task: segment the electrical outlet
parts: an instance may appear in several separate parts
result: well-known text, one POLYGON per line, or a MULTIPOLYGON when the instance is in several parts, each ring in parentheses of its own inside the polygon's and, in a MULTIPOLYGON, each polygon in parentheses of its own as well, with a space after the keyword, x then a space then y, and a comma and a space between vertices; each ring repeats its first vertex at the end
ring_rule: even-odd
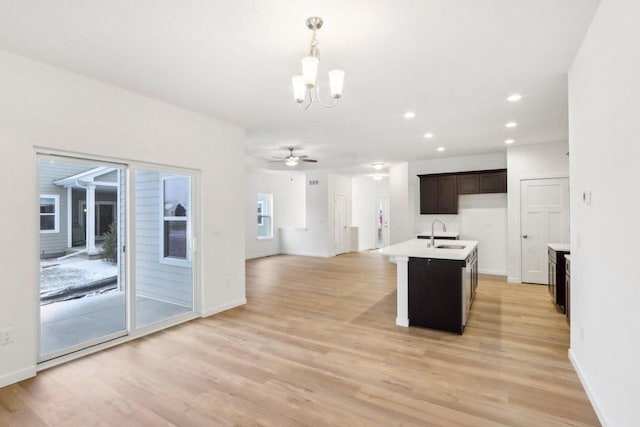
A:
POLYGON ((14 342, 13 329, 14 328, 5 328, 0 331, 0 344, 2 345, 6 345, 14 342))

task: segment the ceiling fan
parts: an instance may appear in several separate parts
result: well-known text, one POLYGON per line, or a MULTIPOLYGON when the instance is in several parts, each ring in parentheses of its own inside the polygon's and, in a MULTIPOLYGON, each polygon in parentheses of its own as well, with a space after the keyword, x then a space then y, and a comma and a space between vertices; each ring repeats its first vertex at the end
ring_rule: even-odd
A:
POLYGON ((317 163, 318 161, 314 159, 309 159, 307 155, 294 155, 293 150, 294 152, 294 147, 288 147, 289 155, 285 157, 280 157, 272 156, 273 160, 269 160, 269 164, 270 163, 284 162, 287 166, 296 166, 300 162, 304 162, 317 163))

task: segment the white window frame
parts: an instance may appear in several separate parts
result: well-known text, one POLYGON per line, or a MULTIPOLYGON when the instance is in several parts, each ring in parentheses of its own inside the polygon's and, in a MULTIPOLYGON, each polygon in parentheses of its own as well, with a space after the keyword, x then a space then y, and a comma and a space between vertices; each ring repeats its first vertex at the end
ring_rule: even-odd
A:
POLYGON ((192 266, 191 235, 192 186, 192 179, 190 175, 169 175, 161 177, 160 194, 161 207, 160 212, 160 222, 161 226, 160 233, 160 244, 159 251, 160 263, 163 264, 188 268, 192 266), (173 179, 188 179, 189 189, 187 197, 187 213, 186 217, 170 217, 164 215, 164 195, 165 181, 173 179), (165 249, 164 228, 166 220, 171 221, 186 221, 186 258, 165 257, 165 249))
MULTIPOLYGON (((54 199, 54 206, 55 212, 53 213, 54 219, 54 230, 44 230, 40 229, 40 234, 52 234, 60 232, 60 196, 58 195, 40 194, 40 199, 45 198, 54 199)), ((39 216, 45 215, 49 216, 53 214, 48 214, 39 213, 39 216)))
POLYGON ((258 199, 261 196, 265 196, 269 199, 268 208, 269 206, 269 211, 267 215, 264 214, 264 204, 260 201, 258 201, 258 206, 260 209, 258 216, 258 229, 256 234, 258 234, 259 227, 263 225, 263 218, 267 217, 270 219, 269 226, 269 236, 261 236, 257 235, 257 239, 260 240, 273 239, 274 237, 273 228, 274 224, 273 217, 273 194, 269 193, 258 193, 258 199))

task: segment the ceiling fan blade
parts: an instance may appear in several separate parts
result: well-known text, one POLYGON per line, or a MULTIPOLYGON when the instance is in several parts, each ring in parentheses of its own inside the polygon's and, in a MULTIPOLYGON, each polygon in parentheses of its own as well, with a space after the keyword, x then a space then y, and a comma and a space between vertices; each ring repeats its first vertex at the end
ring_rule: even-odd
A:
POLYGON ((279 163, 284 162, 287 160, 285 159, 278 159, 274 160, 269 160, 266 162, 271 163, 279 163))
POLYGON ((308 162, 317 163, 318 161, 314 159, 299 159, 303 162, 308 162))

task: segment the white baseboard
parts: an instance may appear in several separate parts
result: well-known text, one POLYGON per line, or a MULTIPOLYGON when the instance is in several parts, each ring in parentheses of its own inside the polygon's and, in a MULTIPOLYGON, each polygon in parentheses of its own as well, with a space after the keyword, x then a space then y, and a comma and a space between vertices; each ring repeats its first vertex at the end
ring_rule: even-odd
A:
POLYGON ((37 370, 36 366, 32 366, 34 367, 29 367, 6 375, 0 376, 0 388, 19 382, 32 377, 36 376, 37 370))
POLYGON ((507 271, 497 270, 483 269, 479 269, 479 274, 493 275, 500 276, 505 276, 507 275, 507 271))
POLYGON ((507 280, 508 283, 514 283, 521 284, 521 278, 519 277, 508 277, 507 280))
POLYGON ((599 420, 603 427, 606 427, 611 425, 608 421, 598 402, 598 401, 584 373, 571 348, 568 351, 568 355, 569 359, 573 366, 580 380, 592 406, 599 420))
POLYGON ((285 251, 287 252, 282 252, 282 254, 287 255, 304 256, 313 257, 317 257, 328 258, 332 256, 331 254, 323 253, 302 252, 294 251, 285 251))
POLYGON ((203 309, 202 312, 201 317, 208 317, 215 314, 246 304, 247 302, 246 298, 242 298, 237 300, 236 300, 207 309, 203 309))

